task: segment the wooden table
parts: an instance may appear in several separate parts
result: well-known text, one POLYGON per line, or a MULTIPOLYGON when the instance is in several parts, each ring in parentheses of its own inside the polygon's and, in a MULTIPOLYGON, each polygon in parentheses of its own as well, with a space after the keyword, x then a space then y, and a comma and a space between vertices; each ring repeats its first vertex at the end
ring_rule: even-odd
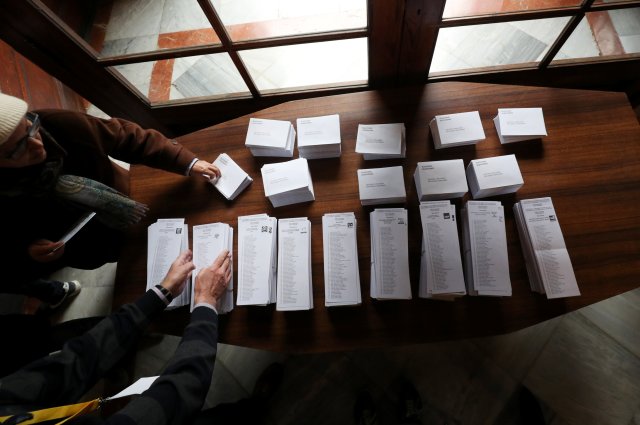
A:
MULTIPOLYGON (((640 127, 624 93, 467 83, 440 83, 385 91, 373 91, 288 102, 256 113, 255 117, 294 121, 299 117, 340 114, 343 153, 340 158, 309 161, 316 197, 315 202, 274 209, 265 197, 259 170, 264 163, 282 161, 286 158, 254 158, 244 146, 249 115, 179 138, 182 143, 201 157, 212 161, 224 151, 255 179, 252 185, 233 202, 228 202, 208 184, 141 166, 131 167, 132 197, 151 206, 151 214, 133 230, 118 267, 114 307, 136 299, 144 292, 146 277, 146 228, 158 218, 185 217, 189 226, 220 221, 237 227, 237 216, 264 213, 280 218, 307 216, 312 224, 314 310, 297 312, 277 312, 274 305, 266 307, 238 307, 220 320, 220 342, 287 352, 325 351, 406 344, 498 334, 517 330, 630 290, 640 286, 640 127), (496 198, 505 206, 509 261, 513 296, 505 298, 465 297, 454 302, 431 301, 417 298, 418 289, 421 225, 413 176, 418 161, 462 158, 466 166, 471 159, 515 153, 526 183, 515 195, 496 198), (369 296, 370 255, 369 208, 359 204, 356 169, 403 165, 408 199, 410 269, 414 299, 409 301, 374 301, 369 296), (531 292, 511 207, 516 200, 546 196, 552 197, 582 295, 578 297, 553 300, 531 292), (358 243, 363 304, 355 307, 324 307, 324 292, 321 218, 324 213, 354 211, 358 220, 358 243), (358 124, 405 122, 407 138, 407 159, 365 162, 354 150, 358 124), (479 110, 487 138, 476 145, 435 151, 427 124, 434 115, 479 110), (492 121, 499 107, 543 107, 548 136, 541 141, 501 146, 492 121)), ((165 313, 157 326, 163 331, 180 335, 189 317, 187 308, 165 313)), ((234 255, 237 260, 237 234, 234 255)))

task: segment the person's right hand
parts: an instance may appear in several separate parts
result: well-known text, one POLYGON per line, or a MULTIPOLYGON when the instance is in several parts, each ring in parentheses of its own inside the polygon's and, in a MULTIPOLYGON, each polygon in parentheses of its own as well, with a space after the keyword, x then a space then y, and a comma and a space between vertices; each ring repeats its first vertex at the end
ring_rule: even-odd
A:
POLYGON ((196 278, 195 291, 195 304, 203 302, 216 306, 218 301, 225 291, 229 283, 232 269, 231 258, 231 253, 227 250, 223 250, 210 266, 202 269, 198 274, 196 278))
POLYGON ((60 258, 64 253, 64 242, 54 242, 44 239, 39 239, 32 243, 28 248, 28 255, 34 260, 38 262, 45 263, 54 261, 60 258))

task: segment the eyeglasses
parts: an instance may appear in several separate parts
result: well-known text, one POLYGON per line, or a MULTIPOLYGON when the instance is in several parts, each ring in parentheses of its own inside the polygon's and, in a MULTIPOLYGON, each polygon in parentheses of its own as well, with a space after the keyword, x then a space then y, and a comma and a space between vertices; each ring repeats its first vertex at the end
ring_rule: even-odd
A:
POLYGON ((38 115, 34 113, 27 113, 26 116, 29 121, 31 121, 31 126, 27 129, 27 134, 20 139, 17 143, 14 149, 5 156, 5 159, 15 159, 19 157, 25 151, 27 143, 29 138, 33 138, 37 134, 41 127, 40 120, 38 115))

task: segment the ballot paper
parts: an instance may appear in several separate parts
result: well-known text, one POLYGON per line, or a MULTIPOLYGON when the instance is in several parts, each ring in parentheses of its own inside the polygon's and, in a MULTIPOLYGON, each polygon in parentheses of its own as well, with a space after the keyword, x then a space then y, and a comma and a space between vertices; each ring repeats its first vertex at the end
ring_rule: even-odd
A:
POLYGON ((459 198, 465 195, 468 189, 466 176, 462 158, 454 160, 448 160, 424 162, 418 162, 414 175, 417 195, 420 202, 447 199, 459 198))
POLYGON ((379 300, 390 299, 412 299, 409 270, 408 251, 408 221, 407 210, 403 208, 391 208, 389 209, 376 209, 370 213, 371 239, 371 283, 370 287, 371 297, 379 300))
POLYGON ((264 214, 238 217, 238 278, 237 305, 265 305, 276 302, 277 242, 277 219, 264 214))
POLYGON ((313 308, 313 298, 311 264, 311 223, 305 216, 300 218, 280 219, 278 225, 278 260, 277 283, 277 298, 276 307, 277 311, 309 310, 313 308))
POLYGON ((542 108, 498 108, 498 115, 494 118, 494 122, 501 144, 537 139, 547 135, 547 132, 544 120, 542 108))
POLYGON ((406 133, 404 123, 393 123, 391 124, 360 124, 358 127, 355 152, 363 154, 364 160, 369 160, 399 158, 405 158, 406 154, 406 133))
MULTIPOLYGON (((146 288, 147 290, 161 283, 172 265, 181 252, 187 250, 189 246, 188 233, 188 225, 184 223, 183 217, 176 219, 160 219, 148 227, 147 281, 146 288)), ((184 288, 183 292, 172 300, 168 307, 169 309, 190 304, 191 286, 191 277, 189 277, 184 288)))
POLYGON ((519 234, 531 287, 533 291, 546 294, 549 299, 576 296, 580 294, 570 258, 567 250, 559 222, 550 197, 522 200, 514 205, 514 211, 519 234))
POLYGON ((420 203, 420 212, 422 224, 422 245, 419 293, 420 298, 429 298, 450 300, 466 294, 466 290, 457 227, 455 206, 448 201, 433 201, 420 203))
POLYGON ((372 205, 396 203, 404 203, 406 200, 406 194, 404 182, 403 170, 402 166, 391 167, 364 169, 357 170, 360 200, 362 205, 372 205))
POLYGON ((304 157, 280 163, 265 164, 261 169, 265 194, 269 199, 274 207, 278 207, 293 204, 311 201, 315 200, 313 186, 307 160, 304 157))
POLYGON ((253 156, 274 157, 292 157, 296 133, 291 122, 287 121, 251 118, 249 124, 245 144, 250 150, 253 156))
MULTIPOLYGON (((223 223, 213 223, 193 226, 193 260, 195 267, 192 276, 196 277, 203 268, 210 266, 222 251, 226 249, 233 255, 233 228, 227 224, 223 223)), ((233 262, 230 262, 231 274, 226 291, 220 299, 216 307, 219 314, 224 314, 229 312, 234 309, 233 298, 233 262)), ((195 283, 192 287, 190 308, 193 310, 195 304, 195 283)))
POLYGON ((488 201, 468 201, 462 212, 464 264, 466 282, 468 295, 511 296, 512 292, 509 271, 506 235, 503 207, 500 202, 488 201))
POLYGON ((486 138, 478 110, 471 112, 467 112, 444 115, 437 115, 431 120, 430 125, 431 132, 434 142, 435 149, 475 144, 486 138))
POLYGON ((508 155, 471 160, 468 166, 466 172, 470 190, 474 199, 476 199, 513 193, 520 189, 524 183, 515 155, 508 155))
POLYGON ((299 156, 303 158, 314 159, 340 157, 341 153, 341 139, 339 114, 325 116, 302 118, 297 118, 298 146, 299 156))
POLYGON ((232 160, 226 153, 221 153, 213 163, 216 166, 220 169, 221 173, 220 177, 211 181, 214 187, 228 200, 233 200, 247 187, 253 182, 253 179, 232 160))
POLYGON ((59 242, 67 243, 72 237, 76 234, 96 215, 96 212, 85 212, 72 226, 58 241, 59 242))
POLYGON ((353 212, 341 213, 325 214, 322 219, 323 233, 324 276, 325 292, 325 306, 329 307, 334 306, 357 305, 362 303, 358 261, 357 238, 357 221, 353 212))

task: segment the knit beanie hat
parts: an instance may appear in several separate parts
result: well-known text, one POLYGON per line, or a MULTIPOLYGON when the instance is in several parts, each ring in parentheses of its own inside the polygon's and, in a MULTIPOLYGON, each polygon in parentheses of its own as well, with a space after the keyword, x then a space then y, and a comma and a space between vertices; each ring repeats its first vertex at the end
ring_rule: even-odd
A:
POLYGON ((5 143, 13 133, 26 113, 28 108, 28 106, 26 102, 18 98, 0 93, 0 145, 5 143))

